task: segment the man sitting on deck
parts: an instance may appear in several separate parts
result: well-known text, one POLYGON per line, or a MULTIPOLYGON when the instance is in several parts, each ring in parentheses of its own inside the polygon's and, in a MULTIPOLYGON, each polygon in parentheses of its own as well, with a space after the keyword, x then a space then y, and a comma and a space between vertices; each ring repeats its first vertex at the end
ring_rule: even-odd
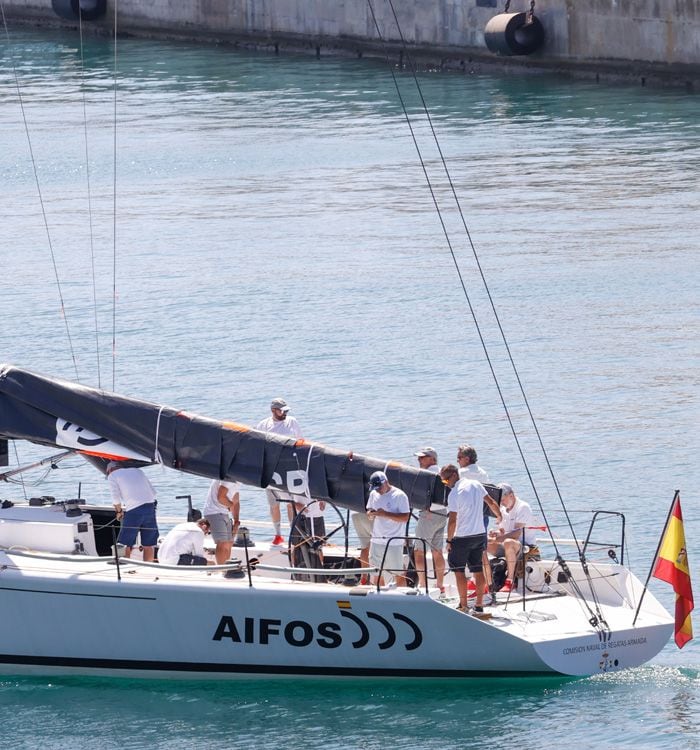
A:
POLYGON ((186 522, 176 525, 166 536, 158 549, 158 560, 161 564, 174 565, 206 565, 207 561, 205 556, 204 545, 205 534, 209 533, 210 526, 209 521, 204 518, 201 518, 195 522, 186 522))
POLYGON ((505 558, 507 563, 507 576, 506 581, 501 591, 507 593, 512 591, 517 557, 521 550, 523 541, 529 547, 528 554, 532 557, 540 555, 537 549, 534 527, 537 523, 529 504, 523 501, 515 495, 512 485, 501 482, 498 486, 501 491, 501 510, 503 519, 498 531, 489 531, 487 550, 489 554, 505 558))

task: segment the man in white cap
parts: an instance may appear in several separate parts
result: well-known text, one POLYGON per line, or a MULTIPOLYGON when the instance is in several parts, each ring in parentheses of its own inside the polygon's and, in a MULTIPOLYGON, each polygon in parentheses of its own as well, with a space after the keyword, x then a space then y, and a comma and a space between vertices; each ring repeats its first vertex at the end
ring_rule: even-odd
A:
MULTIPOLYGON (((372 474, 369 481, 370 494, 367 503, 367 515, 372 522, 372 536, 369 554, 370 565, 379 568, 384 564, 384 571, 399 582, 403 582, 403 556, 405 525, 410 516, 410 507, 407 495, 401 490, 390 485, 384 472, 378 471, 372 474)), ((379 583, 384 584, 383 577, 379 577, 379 583)))
MULTIPOLYGON (((418 540, 425 540, 432 555, 437 587, 444 593, 444 580, 445 562, 443 554, 444 538, 444 532, 447 521, 447 510, 445 506, 434 502, 429 509, 420 510, 414 534, 418 540)), ((439 473, 436 449, 426 446, 415 452, 420 468, 436 474, 439 473)), ((426 583, 426 570, 425 549, 422 541, 418 541, 414 546, 414 559, 419 581, 419 589, 424 591, 426 583)))
MULTIPOLYGON (((270 406, 271 416, 261 421, 257 426, 256 430, 299 439, 303 439, 300 427, 296 419, 288 414, 290 408, 285 399, 278 397, 272 399, 270 406)), ((287 492, 271 487, 267 487, 266 492, 270 508, 270 513, 274 528, 274 537, 272 541, 272 545, 279 546, 284 544, 284 539, 281 534, 280 500, 290 500, 291 496, 287 492)), ((293 515, 291 505, 288 505, 288 514, 291 519, 293 515)))

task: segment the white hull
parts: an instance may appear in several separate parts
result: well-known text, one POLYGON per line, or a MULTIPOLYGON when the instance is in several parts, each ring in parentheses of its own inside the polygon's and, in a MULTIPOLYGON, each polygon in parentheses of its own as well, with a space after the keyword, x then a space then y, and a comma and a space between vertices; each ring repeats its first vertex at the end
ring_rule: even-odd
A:
POLYGON ((455 601, 444 603, 409 589, 372 590, 367 587, 348 588, 332 584, 314 584, 255 576, 252 588, 247 579, 226 579, 218 572, 167 570, 126 564, 121 566, 121 581, 117 580, 116 566, 106 561, 49 561, 24 554, 0 553, 0 672, 4 674, 83 674, 204 679, 281 675, 310 676, 350 676, 461 677, 479 675, 550 673, 585 675, 642 665, 662 649, 672 631, 672 619, 648 593, 635 628, 630 627, 642 586, 621 566, 599 566, 601 610, 613 633, 604 641, 589 623, 579 601, 572 595, 532 597, 522 601, 492 607, 493 620, 481 621, 455 610, 455 601))

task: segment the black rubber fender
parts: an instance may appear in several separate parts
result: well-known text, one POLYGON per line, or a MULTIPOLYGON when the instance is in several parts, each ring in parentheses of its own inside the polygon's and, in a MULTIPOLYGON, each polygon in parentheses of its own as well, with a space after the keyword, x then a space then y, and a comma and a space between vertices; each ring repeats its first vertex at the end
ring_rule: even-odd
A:
POLYGON ((494 16, 488 22, 484 31, 484 37, 487 48, 495 54, 507 56, 531 54, 541 47, 545 39, 544 29, 538 18, 533 13, 528 24, 528 13, 524 12, 505 13, 494 16))
POLYGON ((83 21, 91 21, 96 20, 104 15, 106 11, 106 0, 52 0, 52 7, 54 12, 60 17, 69 20, 77 20, 80 12, 83 21))

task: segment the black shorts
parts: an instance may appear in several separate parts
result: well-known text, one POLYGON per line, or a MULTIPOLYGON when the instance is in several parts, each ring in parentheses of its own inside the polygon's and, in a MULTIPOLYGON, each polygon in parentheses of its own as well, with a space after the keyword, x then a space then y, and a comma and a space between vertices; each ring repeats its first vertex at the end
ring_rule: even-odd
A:
POLYGON ((475 573, 483 571, 483 553, 486 548, 486 533, 477 535, 462 537, 454 537, 452 540, 448 557, 448 563, 451 571, 464 572, 465 567, 468 567, 470 572, 475 573))

